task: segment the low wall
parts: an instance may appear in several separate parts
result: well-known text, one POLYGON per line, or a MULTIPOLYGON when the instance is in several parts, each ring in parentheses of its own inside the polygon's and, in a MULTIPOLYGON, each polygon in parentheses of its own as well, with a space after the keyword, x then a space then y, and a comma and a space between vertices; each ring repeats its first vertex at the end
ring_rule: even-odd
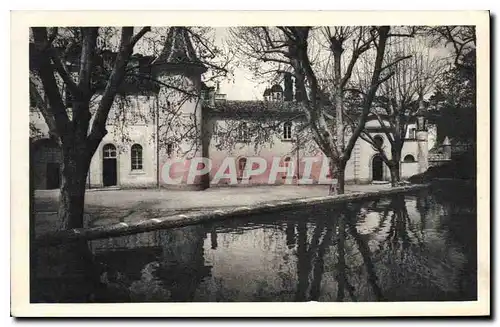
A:
POLYGON ((197 224, 205 222, 221 220, 254 214, 267 213, 296 208, 304 206, 330 203, 332 204, 356 201, 398 193, 402 193, 422 189, 429 188, 427 184, 404 186, 370 192, 350 193, 348 194, 280 201, 275 201, 267 203, 214 210, 203 212, 193 212, 158 218, 149 219, 132 223, 120 223, 112 225, 52 232, 40 236, 35 239, 35 245, 41 246, 48 245, 58 245, 69 241, 88 240, 111 237, 122 236, 136 233, 168 228, 174 228, 197 224))

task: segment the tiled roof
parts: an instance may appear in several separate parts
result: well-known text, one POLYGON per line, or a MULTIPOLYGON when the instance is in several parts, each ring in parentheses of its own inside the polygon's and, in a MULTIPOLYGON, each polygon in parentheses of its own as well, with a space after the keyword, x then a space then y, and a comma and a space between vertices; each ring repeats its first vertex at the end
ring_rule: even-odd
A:
POLYGON ((163 65, 167 64, 178 65, 191 65, 198 66, 201 70, 206 70, 206 68, 201 62, 197 56, 192 43, 187 29, 183 27, 170 27, 163 49, 158 58, 154 61, 153 65, 163 65))
POLYGON ((228 101, 215 102, 214 106, 205 105, 206 108, 210 113, 221 116, 226 116, 239 117, 284 114, 284 115, 291 114, 296 115, 302 113, 302 104, 295 102, 288 102, 279 101, 274 102, 272 101, 246 101, 226 100, 228 101))

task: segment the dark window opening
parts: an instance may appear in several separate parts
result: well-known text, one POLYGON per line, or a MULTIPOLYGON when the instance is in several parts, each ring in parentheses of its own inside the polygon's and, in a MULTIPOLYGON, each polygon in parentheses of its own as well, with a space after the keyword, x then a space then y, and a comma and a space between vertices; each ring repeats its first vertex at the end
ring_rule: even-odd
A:
POLYGON ((292 123, 290 122, 285 122, 283 126, 283 139, 288 140, 292 139, 292 123))
POLYGON ((144 168, 143 167, 142 146, 138 144, 134 144, 131 149, 131 166, 132 170, 141 170, 144 168))
POLYGON ((409 154, 410 155, 406 155, 404 158, 404 162, 406 163, 409 163, 416 162, 414 156, 409 154))
POLYGON ((239 141, 242 142, 247 142, 249 139, 249 131, 247 123, 241 123, 239 129, 239 141))

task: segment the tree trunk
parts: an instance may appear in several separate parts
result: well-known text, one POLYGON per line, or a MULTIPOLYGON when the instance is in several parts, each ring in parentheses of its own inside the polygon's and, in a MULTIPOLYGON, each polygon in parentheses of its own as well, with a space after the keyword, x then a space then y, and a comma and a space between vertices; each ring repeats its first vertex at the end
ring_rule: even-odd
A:
POLYGON ((397 163, 393 163, 389 166, 390 170, 391 178, 391 186, 393 187, 398 186, 398 185, 400 181, 400 166, 398 161, 397 163))
POLYGON ((330 159, 329 169, 330 173, 330 177, 337 182, 330 185, 329 194, 334 195, 344 194, 345 188, 345 168, 346 164, 342 161, 336 163, 334 160, 330 159))
POLYGON ((85 227, 83 225, 84 203, 86 182, 90 161, 85 154, 67 154, 63 153, 62 174, 60 192, 60 199, 58 217, 59 215, 60 230, 79 228, 85 227))
POLYGON ((401 153, 397 151, 395 151, 391 153, 392 157, 391 164, 389 165, 391 177, 391 186, 394 187, 398 185, 401 179, 400 164, 401 153))
MULTIPOLYGON (((59 256, 60 270, 64 276, 61 282, 61 293, 58 295, 62 302, 90 302, 97 296, 98 298, 101 290, 99 279, 99 272, 92 253, 89 248, 87 241, 84 240, 75 242, 68 242, 61 245, 56 252, 59 256)), ((64 153, 62 168, 62 175, 60 192, 59 215, 60 230, 79 228, 84 228, 84 205, 86 185, 86 179, 90 163, 89 157, 83 149, 77 150, 73 147, 69 153, 64 153)))

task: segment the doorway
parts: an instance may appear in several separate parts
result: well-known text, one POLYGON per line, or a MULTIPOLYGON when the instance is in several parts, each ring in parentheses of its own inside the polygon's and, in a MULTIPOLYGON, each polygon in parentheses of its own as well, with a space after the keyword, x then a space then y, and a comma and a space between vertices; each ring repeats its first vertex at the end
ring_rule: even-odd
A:
POLYGON ((103 148, 103 186, 113 186, 117 185, 117 154, 116 147, 112 144, 106 144, 103 148))
POLYGON ((372 180, 375 181, 382 181, 383 179, 383 160, 381 156, 379 155, 375 155, 372 160, 372 180))
POLYGON ((60 164, 58 163, 47 163, 46 170, 46 189, 56 189, 60 187, 60 164))

